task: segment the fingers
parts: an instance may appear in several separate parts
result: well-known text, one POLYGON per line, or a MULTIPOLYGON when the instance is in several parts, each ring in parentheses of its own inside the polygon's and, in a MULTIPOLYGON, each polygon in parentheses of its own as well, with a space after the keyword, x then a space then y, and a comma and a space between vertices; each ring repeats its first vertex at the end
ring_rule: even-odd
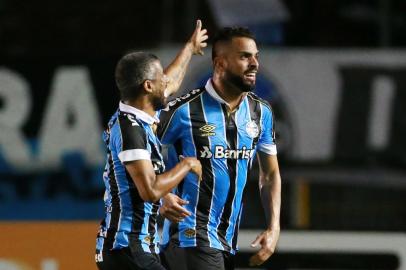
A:
POLYGON ((273 253, 274 249, 274 245, 272 245, 272 242, 267 241, 266 234, 264 233, 259 234, 256 239, 251 243, 251 247, 256 247, 261 244, 261 249, 255 254, 250 258, 249 265, 252 266, 256 266, 261 264, 265 262, 273 253))
POLYGON ((204 55, 203 48, 207 47, 207 43, 205 42, 208 38, 207 31, 207 29, 202 29, 202 21, 200 20, 196 20, 196 26, 193 34, 191 38, 192 43, 194 48, 193 49, 193 53, 195 54, 204 55))
POLYGON ((161 207, 160 212, 161 215, 171 221, 174 222, 179 223, 177 222, 183 221, 183 219, 191 215, 191 213, 184 208, 179 206, 178 207, 172 206, 171 208, 165 207, 161 207))
POLYGON ((205 42, 208 38, 207 31, 208 30, 205 29, 201 30, 199 34, 200 36, 198 43, 199 41, 199 47, 200 47, 198 52, 200 55, 204 55, 204 53, 202 49, 203 48, 207 47, 207 42, 205 42))
POLYGON ((170 209, 167 209, 164 214, 165 216, 169 216, 182 219, 191 215, 191 213, 185 209, 183 208, 179 208, 175 209, 174 208, 170 209))
POLYGON ((189 202, 173 194, 169 195, 169 193, 165 198, 163 202, 163 204, 160 209, 160 214, 171 221, 176 223, 181 221, 185 218, 191 215, 191 214, 187 209, 183 207, 183 205, 187 205, 189 202))
POLYGON ((161 215, 172 222, 176 223, 181 222, 184 218, 185 217, 175 215, 175 214, 168 212, 167 212, 164 214, 161 213, 161 215))
POLYGON ((202 24, 201 20, 199 18, 196 22, 195 32, 199 32, 201 30, 202 24))
POLYGON ((263 237, 263 235, 261 234, 257 236, 255 240, 251 243, 251 247, 257 247, 260 243, 263 237))
POLYGON ((249 262, 249 266, 257 266, 263 264, 272 254, 272 252, 264 248, 260 250, 250 258, 249 262))
POLYGON ((178 197, 178 201, 177 199, 178 204, 183 205, 187 205, 189 202, 178 197))
POLYGON ((179 205, 175 204, 174 206, 173 204, 169 211, 174 214, 181 217, 186 217, 191 215, 191 212, 190 212, 185 208, 179 205))

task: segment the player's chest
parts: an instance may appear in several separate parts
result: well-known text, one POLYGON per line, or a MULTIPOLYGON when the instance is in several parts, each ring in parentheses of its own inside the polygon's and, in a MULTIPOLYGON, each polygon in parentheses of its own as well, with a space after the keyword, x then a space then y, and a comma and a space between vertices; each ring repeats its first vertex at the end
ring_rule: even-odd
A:
POLYGON ((257 141, 261 133, 260 117, 257 115, 248 114, 243 110, 237 110, 230 113, 224 110, 207 110, 204 115, 202 114, 191 114, 190 118, 193 137, 195 143, 203 145, 222 145, 231 147, 243 144, 247 144, 251 145, 252 143, 257 141))

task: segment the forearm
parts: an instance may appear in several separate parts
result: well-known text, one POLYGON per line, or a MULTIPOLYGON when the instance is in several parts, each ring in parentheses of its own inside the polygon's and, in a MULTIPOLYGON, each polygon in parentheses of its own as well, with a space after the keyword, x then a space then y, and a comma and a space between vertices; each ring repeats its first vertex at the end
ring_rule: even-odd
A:
POLYGON ((193 54, 192 44, 189 40, 185 45, 172 62, 167 68, 166 66, 164 73, 170 78, 170 82, 167 88, 166 96, 171 95, 176 92, 179 88, 182 82, 186 72, 189 63, 193 54))
POLYGON ((182 180, 190 171, 192 167, 191 167, 190 163, 185 160, 180 161, 174 168, 162 174, 156 176, 152 186, 150 189, 154 191, 153 197, 158 199, 164 196, 171 191, 174 187, 178 185, 182 180))
POLYGON ((272 230, 280 230, 280 219, 281 197, 281 178, 279 172, 275 172, 269 175, 262 175, 260 181, 260 192, 262 204, 264 208, 265 213, 267 222, 267 229, 272 230))

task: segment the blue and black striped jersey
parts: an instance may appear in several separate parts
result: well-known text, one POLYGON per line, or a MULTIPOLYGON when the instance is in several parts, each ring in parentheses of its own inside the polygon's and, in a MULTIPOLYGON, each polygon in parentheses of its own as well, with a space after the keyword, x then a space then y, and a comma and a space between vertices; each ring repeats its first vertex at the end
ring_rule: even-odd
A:
POLYGON ((96 254, 101 251, 124 248, 134 243, 140 244, 145 252, 152 253, 159 253, 158 245, 159 239, 156 222, 159 203, 150 203, 142 200, 134 182, 126 169, 124 163, 136 160, 151 160, 156 174, 162 173, 164 169, 160 143, 153 131, 152 126, 158 119, 150 116, 144 112, 120 102, 119 109, 112 117, 103 135, 107 148, 107 159, 103 177, 106 190, 104 195, 105 209, 105 217, 101 223, 96 243, 96 254))
POLYGON ((176 157, 180 155, 198 157, 203 167, 203 179, 200 183, 194 174, 189 173, 176 189, 175 193, 190 203, 184 207, 193 214, 177 224, 172 224, 166 219, 163 232, 163 245, 171 239, 181 247, 202 246, 208 246, 233 253, 237 250, 237 238, 242 208, 243 193, 252 163, 257 151, 261 151, 274 156, 276 152, 273 128, 273 115, 270 105, 252 93, 248 93, 235 111, 229 112, 225 101, 217 94, 209 80, 204 88, 194 90, 170 102, 167 108, 161 111, 158 132, 162 144, 171 145, 176 153, 169 153, 170 159, 167 163, 177 163, 176 157))

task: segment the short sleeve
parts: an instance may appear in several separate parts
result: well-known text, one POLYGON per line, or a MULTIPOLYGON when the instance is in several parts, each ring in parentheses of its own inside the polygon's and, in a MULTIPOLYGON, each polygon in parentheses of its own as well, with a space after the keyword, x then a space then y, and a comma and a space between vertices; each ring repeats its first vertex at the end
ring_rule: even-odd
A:
POLYGON ((150 153, 147 146, 147 138, 145 129, 137 122, 132 114, 123 113, 119 117, 119 127, 121 134, 121 148, 118 152, 118 156, 121 162, 125 162, 139 160, 151 160, 150 153))
POLYGON ((276 155, 277 151, 275 139, 274 124, 273 117, 273 113, 270 107, 261 104, 261 134, 258 143, 258 150, 267 154, 272 155, 276 155))

